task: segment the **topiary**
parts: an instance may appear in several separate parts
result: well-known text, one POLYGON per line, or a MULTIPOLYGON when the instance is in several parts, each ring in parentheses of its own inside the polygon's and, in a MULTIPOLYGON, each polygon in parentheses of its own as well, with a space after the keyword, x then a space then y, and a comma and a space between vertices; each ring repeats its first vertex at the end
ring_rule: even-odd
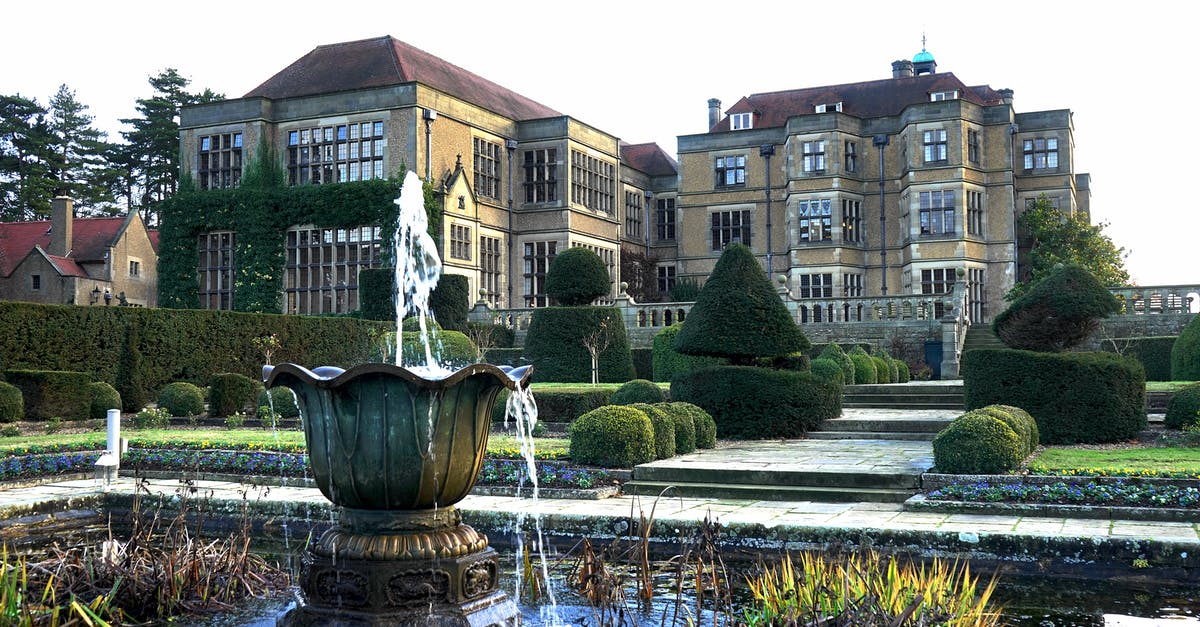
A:
POLYGON ((620 310, 613 307, 586 307, 543 307, 534 310, 526 336, 523 355, 534 367, 534 379, 539 382, 558 382, 575 383, 591 381, 591 356, 582 342, 603 326, 608 332, 608 346, 598 355, 599 382, 626 382, 636 377, 628 340, 620 310))
POLYGON ((996 474, 1005 473, 1017 468, 1022 458, 1023 444, 1019 435, 1003 421, 990 415, 973 411, 962 415, 935 436, 933 441, 934 461, 937 472, 952 474, 996 474))
POLYGON ((106 419, 108 410, 113 409, 121 410, 122 406, 120 394, 114 387, 106 382, 93 382, 88 385, 88 390, 91 396, 91 401, 89 415, 90 419, 106 419))
POLYGON ((652 461, 655 457, 654 434, 650 419, 645 412, 626 406, 604 406, 586 413, 570 424, 567 431, 570 439, 569 452, 572 462, 614 468, 631 468, 635 465, 652 461))
POLYGON ((655 403, 654 406, 664 412, 674 420, 675 444, 675 454, 680 455, 693 452, 696 448, 696 428, 695 421, 690 411, 684 407, 668 402, 655 403))
POLYGON ((713 416, 720 437, 736 439, 800 438, 822 420, 838 416, 841 412, 841 388, 809 372, 783 371, 744 366, 718 366, 679 375, 671 383, 671 398, 697 405, 713 416))
POLYGON ((273 410, 279 418, 296 418, 300 416, 294 392, 288 387, 278 386, 267 390, 262 390, 258 396, 255 407, 267 407, 273 410))
POLYGON ((198 415, 204 413, 204 390, 193 384, 185 382, 174 382, 166 385, 159 392, 157 403, 159 408, 167 410, 171 416, 180 417, 198 415))
POLYGON ((209 391, 209 417, 225 417, 237 412, 253 410, 255 402, 263 385, 246 376, 235 373, 216 373, 210 378, 209 391))
POLYGON ((1023 417, 999 405, 990 405, 973 411, 991 416, 1000 420, 1010 427, 1019 437, 1021 441, 1021 454, 1022 460, 1034 451, 1032 428, 1027 414, 1023 417))
POLYGON ((673 457, 676 453, 675 419, 666 412, 659 408, 647 403, 635 403, 628 406, 643 412, 650 418, 654 436, 655 459, 667 459, 673 457))
POLYGON ((812 361, 811 368, 811 372, 825 380, 833 382, 839 385, 844 385, 844 371, 840 365, 833 359, 821 357, 812 361))
POLYGON ((871 358, 876 368, 877 378, 876 382, 880 384, 888 384, 892 382, 891 375, 891 368, 887 360, 879 356, 872 356, 871 358))
POLYGON ((1083 266, 1073 264, 1057 267, 1048 275, 1034 284, 993 320, 992 327, 996 335, 1010 348, 1048 352, 1059 352, 1083 343, 1098 327, 1100 319, 1119 312, 1121 307, 1116 297, 1083 266))
POLYGON ((609 293, 611 289, 611 279, 604 262, 595 252, 583 247, 573 247, 555 256, 547 272, 545 288, 547 296, 562 306, 584 306, 609 293))
POLYGON ((735 365, 752 365, 758 358, 779 356, 807 350, 811 344, 794 322, 791 315, 750 249, 742 244, 732 244, 725 249, 705 284, 674 342, 674 349, 683 354, 726 357, 735 365))
POLYGON ((1164 423, 1168 428, 1181 429, 1190 425, 1200 422, 1197 412, 1200 411, 1200 384, 1186 386, 1176 392, 1169 403, 1164 419, 1164 423))
POLYGON ((147 403, 150 395, 145 379, 145 366, 140 348, 140 322, 135 318, 130 320, 125 336, 125 341, 117 365, 115 379, 115 387, 121 395, 124 412, 135 412, 141 410, 147 403))
POLYGON ((611 396, 610 405, 631 405, 635 403, 660 403, 666 400, 664 392, 656 383, 643 379, 635 379, 620 386, 611 396))
POLYGON ((711 415, 700 407, 690 403, 678 401, 674 401, 669 404, 676 409, 689 414, 695 427, 695 443, 697 448, 706 449, 713 449, 716 445, 716 424, 711 415))
POLYGON ((471 298, 468 277, 454 274, 442 274, 434 290, 430 293, 429 302, 430 311, 443 329, 461 332, 467 331, 467 315, 471 305, 471 298))
POLYGON ((908 366, 904 361, 897 360, 896 364, 898 375, 897 383, 907 383, 911 381, 911 374, 908 366))
POLYGON ((1200 315, 1195 315, 1183 329, 1171 348, 1170 359, 1171 379, 1177 381, 1200 381, 1200 315))
POLYGON ((38 421, 56 418, 68 420, 86 420, 90 414, 92 398, 88 386, 92 381, 90 373, 71 371, 20 370, 9 370, 4 373, 7 382, 19 389, 23 399, 25 420, 38 421))
POLYGON ((1019 407, 1011 405, 996 404, 988 407, 994 407, 1007 412, 1011 415, 1021 420, 1028 425, 1028 430, 1029 444, 1028 449, 1032 452, 1036 450, 1040 444, 1040 432, 1036 420, 1030 413, 1019 407))
POLYGON ((830 342, 821 352, 818 358, 832 359, 843 370, 844 385, 851 385, 855 384, 855 367, 853 362, 837 342, 830 342))
POLYGON ((679 373, 701 368, 725 364, 726 360, 721 358, 689 355, 677 352, 674 348, 674 341, 682 327, 683 323, 676 323, 661 330, 654 336, 652 354, 653 380, 669 382, 679 373))
POLYGON ((390 320, 394 321, 396 314, 395 291, 395 273, 393 268, 361 268, 358 274, 358 287, 361 316, 366 319, 383 321, 390 320))
POLYGON ((889 373, 889 382, 894 383, 899 383, 899 361, 891 356, 886 350, 880 352, 879 356, 883 358, 888 367, 889 373))
POLYGON ((20 389, 6 382, 0 381, 0 422, 5 423, 18 422, 24 418, 24 408, 23 397, 20 389))
POLYGON ((860 346, 855 346, 848 354, 855 368, 854 380, 856 384, 876 384, 878 381, 878 370, 875 362, 869 354, 860 346))

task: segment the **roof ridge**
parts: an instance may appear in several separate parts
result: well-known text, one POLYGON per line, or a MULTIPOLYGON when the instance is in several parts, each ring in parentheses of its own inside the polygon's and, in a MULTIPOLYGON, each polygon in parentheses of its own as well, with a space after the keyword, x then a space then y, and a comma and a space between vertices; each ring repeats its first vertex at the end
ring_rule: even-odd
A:
POLYGON ((862 86, 902 80, 911 80, 916 81, 931 78, 951 77, 966 86, 967 85, 952 72, 944 72, 933 74, 924 74, 920 76, 904 77, 898 78, 892 77, 863 81, 859 81, 835 84, 836 85, 821 85, 754 93, 745 98, 752 98, 762 96, 768 96, 814 90, 823 89, 836 89, 840 87, 857 86, 862 86))

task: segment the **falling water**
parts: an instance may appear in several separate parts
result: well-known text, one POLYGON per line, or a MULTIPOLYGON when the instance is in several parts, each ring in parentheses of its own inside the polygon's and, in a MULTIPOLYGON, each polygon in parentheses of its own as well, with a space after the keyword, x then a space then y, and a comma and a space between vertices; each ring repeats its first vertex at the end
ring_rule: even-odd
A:
POLYGON ((406 174, 399 197, 394 201, 399 207, 395 237, 396 336, 395 341, 395 364, 403 367, 402 349, 403 319, 409 315, 416 316, 419 327, 419 337, 425 358, 424 369, 417 365, 407 367, 414 371, 423 370, 422 377, 437 378, 449 373, 435 361, 427 320, 432 318, 429 311, 429 298, 441 275, 441 263, 436 244, 428 232, 428 220, 424 204, 424 195, 421 182, 417 175, 411 171, 406 174))

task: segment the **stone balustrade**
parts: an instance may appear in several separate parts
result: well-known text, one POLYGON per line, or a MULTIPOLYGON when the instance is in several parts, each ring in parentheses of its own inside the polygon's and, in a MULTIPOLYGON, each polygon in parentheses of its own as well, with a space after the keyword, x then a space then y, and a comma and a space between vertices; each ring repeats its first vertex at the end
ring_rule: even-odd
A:
POLYGON ((1143 315, 1195 313, 1200 310, 1200 285, 1175 285, 1171 286, 1134 286, 1109 289, 1121 301, 1124 315, 1143 315))

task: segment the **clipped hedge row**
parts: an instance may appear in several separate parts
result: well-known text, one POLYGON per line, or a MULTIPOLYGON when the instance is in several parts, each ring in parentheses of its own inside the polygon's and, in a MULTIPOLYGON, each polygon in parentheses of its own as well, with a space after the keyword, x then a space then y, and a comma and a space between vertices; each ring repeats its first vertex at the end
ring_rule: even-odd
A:
POLYGON ((718 437, 734 439, 800 438, 821 421, 841 414, 841 387, 809 372, 781 371, 745 366, 717 366, 679 375, 672 381, 670 395, 673 400, 691 403, 706 410, 716 421, 718 437))
POLYGON ((1113 338, 1104 340, 1102 347, 1105 351, 1124 354, 1135 359, 1141 363, 1145 369, 1147 381, 1171 381, 1171 351, 1177 336, 1155 336, 1147 337, 1113 338))
POLYGON ((995 404, 1011 405, 1023 408, 1035 418, 1043 442, 1049 444, 1102 443, 1118 442, 1134 438, 1146 426, 1144 369, 1135 360, 1108 353, 1043 353, 1011 349, 977 349, 963 354, 961 370, 966 409, 975 409, 995 404))
POLYGON ((9 370, 4 373, 6 381, 20 390, 24 405, 25 419, 39 421, 57 417, 67 420, 86 420, 91 416, 92 392, 89 386, 93 381, 92 376, 85 372, 69 371, 19 370, 9 370))
MULTIPOLYGON (((570 423, 584 414, 603 406, 610 405, 613 388, 575 387, 538 388, 533 390, 534 401, 538 407, 538 422, 553 423, 570 423)), ((493 407, 493 424, 503 424, 507 401, 509 394, 508 390, 501 390, 493 407)))

